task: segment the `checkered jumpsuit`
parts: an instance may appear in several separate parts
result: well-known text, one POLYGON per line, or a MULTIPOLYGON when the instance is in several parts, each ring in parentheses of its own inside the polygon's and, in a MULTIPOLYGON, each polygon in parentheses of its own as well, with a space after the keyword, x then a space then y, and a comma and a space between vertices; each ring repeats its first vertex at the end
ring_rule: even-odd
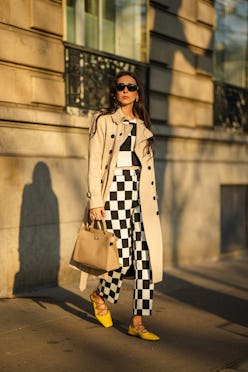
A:
POLYGON ((119 254, 120 268, 107 273, 107 278, 100 280, 97 290, 100 296, 115 304, 118 300, 123 278, 128 271, 133 265, 134 273, 133 311, 133 315, 151 315, 152 309, 153 295, 154 285, 152 281, 152 274, 149 257, 149 252, 146 240, 142 218, 139 196, 139 190, 140 168, 136 167, 140 164, 134 150, 136 135, 136 123, 126 121, 127 125, 131 124, 133 127, 128 137, 120 148, 117 164, 109 194, 105 204, 105 217, 107 229, 114 232, 118 239, 117 245, 119 254), (133 165, 137 169, 124 169, 133 165))

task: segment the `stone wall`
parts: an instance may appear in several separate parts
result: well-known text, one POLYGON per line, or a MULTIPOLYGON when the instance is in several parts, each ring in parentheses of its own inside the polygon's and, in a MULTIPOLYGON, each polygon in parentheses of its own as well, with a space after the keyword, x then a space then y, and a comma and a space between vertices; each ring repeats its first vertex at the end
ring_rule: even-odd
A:
MULTIPOLYGON (((219 260, 222 254, 222 239, 221 232, 222 226, 221 217, 221 210, 223 206, 221 202, 221 190, 223 186, 242 185, 248 185, 248 167, 247 150, 248 138, 241 135, 202 130, 194 131, 192 129, 172 128, 156 126, 155 130, 157 134, 156 147, 156 157, 157 179, 164 247, 164 266, 198 263, 205 260, 219 260)), ((247 248, 242 245, 231 246, 232 241, 230 241, 230 254, 242 254, 247 253, 247 248)), ((229 223, 230 233, 236 235, 237 231, 236 222, 232 219, 229 223)), ((243 205, 236 206, 244 216, 247 212, 247 199, 243 205)), ((240 234, 245 227, 240 224, 239 229, 240 234)))
MULTIPOLYGON (((69 268, 68 263, 85 205, 87 162, 87 137, 90 113, 80 117, 65 113, 64 51, 63 42, 63 4, 61 0, 1 0, 0 5, 0 161, 0 270, 2 274, 0 289, 0 297, 10 296, 19 291, 47 285, 60 284, 77 279, 79 273, 69 268)), ((191 263, 220 257, 220 189, 222 185, 235 184, 248 184, 247 149, 247 136, 215 131, 213 124, 212 44, 214 23, 214 10, 213 1, 195 0, 150 0, 149 19, 151 40, 150 47, 150 108, 156 140, 156 161, 158 189, 164 245, 164 265, 191 263)))
MULTIPOLYGON (((216 130, 213 121, 213 81, 212 60, 215 17, 214 2, 209 0, 159 0, 150 2, 150 33, 151 37, 150 54, 150 109, 154 131, 157 137, 156 150, 157 181, 159 188, 161 218, 164 244, 164 265, 193 263, 208 259, 219 259, 221 254, 221 187, 225 185, 248 185, 247 154, 246 148, 248 140, 247 135, 221 132, 216 130)), ((244 215, 248 206, 244 205, 244 215)))
POLYGON ((212 118, 213 93, 212 74, 212 56, 213 42, 214 8, 213 2, 198 0, 183 0, 179 1, 166 0, 162 1, 151 1, 150 12, 150 32, 151 36, 150 57, 151 72, 150 81, 150 108, 153 121, 162 124, 168 124, 174 126, 201 127, 212 127, 213 123, 212 118))
POLYGON ((78 227, 82 218, 85 206, 87 163, 87 144, 89 117, 69 116, 65 111, 64 48, 62 40, 63 36, 63 17, 62 0, 1 0, 0 5, 0 73, 1 77, 0 94, 0 211, 0 270, 2 274, 0 289, 0 297, 10 296, 14 293, 31 289, 35 287, 58 284, 74 280, 79 273, 71 269, 68 265, 78 227))
POLYGON ((0 34, 1 56, 0 70, 1 78, 0 101, 32 106, 51 106, 55 109, 60 109, 64 107, 65 103, 65 89, 63 77, 64 69, 64 50, 62 42, 63 29, 62 16, 62 5, 61 1, 40 0, 3 0, 0 4, 0 34))
POLYGON ((2 274, 0 290, 0 297, 6 296, 19 291, 41 286, 58 284, 74 280, 78 275, 68 265, 78 227, 82 218, 85 205, 87 161, 87 132, 79 128, 68 128, 47 125, 16 123, 10 121, 8 124, 0 121, 0 170, 1 174, 0 187, 0 207, 1 211, 0 220, 0 267, 2 274))

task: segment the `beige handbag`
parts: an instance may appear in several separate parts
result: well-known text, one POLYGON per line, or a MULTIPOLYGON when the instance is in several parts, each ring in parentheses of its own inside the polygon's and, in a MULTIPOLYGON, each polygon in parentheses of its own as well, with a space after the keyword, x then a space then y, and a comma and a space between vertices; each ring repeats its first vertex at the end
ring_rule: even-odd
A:
POLYGON ((98 220, 89 224, 82 224, 78 234, 77 239, 75 245, 71 263, 80 268, 80 266, 85 267, 91 269, 95 269, 101 272, 105 272, 117 269, 120 267, 117 245, 117 238, 112 232, 108 232, 106 228, 106 224, 105 220, 98 220), (95 226, 96 223, 97 229, 95 226))

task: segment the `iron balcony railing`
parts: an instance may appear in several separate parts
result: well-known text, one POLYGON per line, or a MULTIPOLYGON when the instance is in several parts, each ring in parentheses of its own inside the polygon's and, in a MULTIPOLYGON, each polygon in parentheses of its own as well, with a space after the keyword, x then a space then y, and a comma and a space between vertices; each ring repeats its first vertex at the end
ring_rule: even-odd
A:
POLYGON ((73 107, 84 110, 104 108, 108 106, 108 99, 110 82, 117 73, 123 70, 130 72, 134 72, 144 84, 145 91, 147 92, 148 88, 148 64, 138 62, 110 54, 97 51, 73 45, 74 44, 65 43, 65 68, 66 90, 66 99, 67 107, 73 107))
POLYGON ((215 81, 214 107, 214 120, 215 126, 233 130, 233 131, 248 132, 248 89, 241 88, 228 84, 215 81))

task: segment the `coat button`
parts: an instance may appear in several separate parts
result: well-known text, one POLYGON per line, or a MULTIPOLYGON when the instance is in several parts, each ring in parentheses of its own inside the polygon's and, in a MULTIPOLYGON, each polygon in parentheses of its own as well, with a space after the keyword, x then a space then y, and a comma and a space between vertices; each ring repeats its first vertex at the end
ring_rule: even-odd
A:
POLYGON ((106 165, 105 168, 106 170, 108 167, 108 165, 106 165))
POLYGON ((154 185, 154 181, 153 182, 152 180, 151 185, 154 185))
POLYGON ((156 200, 156 198, 157 197, 153 196, 153 200, 156 200))
POLYGON ((118 134, 121 136, 122 136, 122 133, 118 134))
POLYGON ((148 166, 148 170, 151 170, 151 166, 148 166))
POLYGON ((112 154, 113 150, 111 149, 109 152, 109 154, 112 154))
POLYGON ((86 195, 88 198, 91 198, 91 193, 88 191, 86 195))
POLYGON ((101 185, 103 182, 103 180, 101 180, 101 185))
POLYGON ((157 210, 156 215, 159 215, 159 211, 158 212, 157 210))
POLYGON ((114 138, 116 136, 113 134, 111 134, 111 138, 114 138))

